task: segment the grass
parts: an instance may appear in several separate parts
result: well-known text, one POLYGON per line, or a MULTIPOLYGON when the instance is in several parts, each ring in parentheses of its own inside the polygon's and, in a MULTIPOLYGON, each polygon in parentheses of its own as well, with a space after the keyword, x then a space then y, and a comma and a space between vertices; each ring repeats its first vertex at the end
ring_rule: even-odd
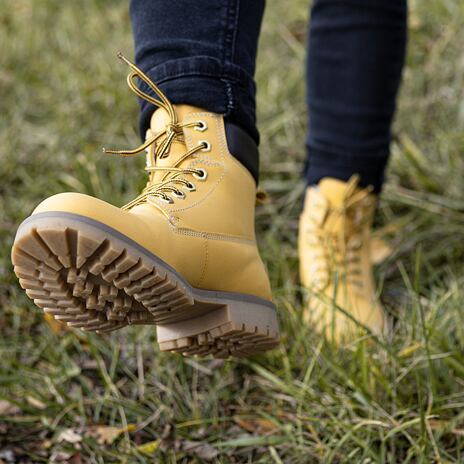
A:
POLYGON ((302 323, 296 247, 297 221, 303 187, 298 177, 304 155, 305 115, 303 69, 307 1, 269 2, 261 40, 257 80, 262 161, 262 185, 272 200, 257 211, 257 225, 264 258, 268 266, 284 332, 282 347, 258 359, 221 361, 189 359, 158 353, 152 328, 129 329, 106 338, 58 329, 44 323, 42 314, 27 300, 12 273, 9 254, 16 227, 44 197, 69 189, 84 192, 121 205, 143 186, 143 161, 101 156, 101 146, 134 146, 137 142, 137 104, 123 82, 127 71, 114 56, 118 49, 130 54, 132 47, 126 0, 87 0, 83 2, 4 0, 0 5, 0 103, 0 307, 0 462, 143 463, 159 462, 278 463, 464 463, 464 155, 464 53, 464 4, 451 0, 411 1, 410 46, 397 119, 388 180, 377 215, 378 235, 388 240, 393 252, 375 271, 392 320, 396 321, 392 335, 381 344, 363 339, 337 350, 302 323))

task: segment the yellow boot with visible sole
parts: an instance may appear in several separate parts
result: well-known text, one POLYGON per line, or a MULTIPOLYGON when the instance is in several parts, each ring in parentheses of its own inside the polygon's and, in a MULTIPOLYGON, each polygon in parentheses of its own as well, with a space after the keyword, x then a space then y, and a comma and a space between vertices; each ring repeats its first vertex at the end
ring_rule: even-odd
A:
POLYGON ((305 315, 326 337, 336 342, 349 341, 363 332, 361 326, 367 326, 376 335, 383 332, 385 325, 384 311, 377 297, 373 278, 370 249, 372 224, 376 201, 376 197, 367 189, 358 188, 358 177, 354 176, 347 182, 329 178, 322 179, 317 186, 307 187, 304 208, 300 218, 299 235, 300 276, 302 284, 309 292, 305 315), (337 308, 344 310, 361 324, 357 324, 337 308))
MULTIPOLYGON (((275 306, 272 302, 269 281, 258 251, 254 231, 255 181, 249 172, 230 152, 223 117, 188 105, 172 105, 153 82, 134 65, 123 58, 133 68, 127 82, 135 92, 158 107, 153 115, 145 143, 134 151, 108 152, 131 156, 147 150, 148 183, 141 195, 121 209, 93 197, 76 193, 58 194, 43 201, 19 227, 12 251, 14 270, 29 297, 47 313, 73 327, 104 332, 121 328, 129 324, 156 324, 160 349, 192 355, 245 356, 277 346, 279 332, 275 306), (139 78, 149 85, 159 100, 141 92, 134 81, 139 78)), ((239 140, 238 145, 248 146, 239 140)))

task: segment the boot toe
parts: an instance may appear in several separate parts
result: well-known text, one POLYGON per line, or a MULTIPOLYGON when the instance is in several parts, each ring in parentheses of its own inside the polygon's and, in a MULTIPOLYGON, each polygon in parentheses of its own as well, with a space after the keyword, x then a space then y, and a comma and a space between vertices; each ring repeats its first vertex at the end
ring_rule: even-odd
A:
POLYGON ((118 208, 104 201, 88 195, 71 192, 67 192, 54 195, 42 201, 34 210, 32 215, 47 213, 60 212, 80 215, 86 217, 106 223, 114 222, 114 218, 124 212, 118 208))
MULTIPOLYGON (((42 216, 47 214, 64 218, 68 215, 75 215, 80 216, 82 220, 90 219, 98 222, 119 232, 128 237, 139 240, 146 235, 148 225, 142 216, 134 214, 132 212, 123 210, 104 201, 84 194, 69 192, 54 195, 44 200, 36 207, 31 216, 33 218, 40 214, 42 216)), ((153 230, 150 238, 153 239, 153 230)))
POLYGON ((355 339, 366 332, 362 327, 367 327, 373 334, 378 336, 383 334, 386 326, 384 309, 377 301, 368 301, 361 295, 351 299, 350 303, 343 301, 330 302, 319 298, 312 298, 309 304, 309 312, 312 320, 318 331, 324 334, 326 338, 337 343, 348 342, 355 339), (342 310, 351 315, 353 319, 343 312, 342 310))

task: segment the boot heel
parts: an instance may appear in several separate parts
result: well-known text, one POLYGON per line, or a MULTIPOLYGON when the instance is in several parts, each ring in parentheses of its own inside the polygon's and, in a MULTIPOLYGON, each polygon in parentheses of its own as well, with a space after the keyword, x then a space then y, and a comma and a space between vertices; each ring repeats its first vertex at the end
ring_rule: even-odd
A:
POLYGON ((195 318, 174 323, 157 326, 157 334, 158 342, 162 351, 169 351, 181 353, 185 355, 206 355, 210 354, 218 358, 226 358, 230 356, 244 357, 274 348, 279 342, 279 329, 275 306, 253 302, 228 300, 224 302, 224 306, 195 318))

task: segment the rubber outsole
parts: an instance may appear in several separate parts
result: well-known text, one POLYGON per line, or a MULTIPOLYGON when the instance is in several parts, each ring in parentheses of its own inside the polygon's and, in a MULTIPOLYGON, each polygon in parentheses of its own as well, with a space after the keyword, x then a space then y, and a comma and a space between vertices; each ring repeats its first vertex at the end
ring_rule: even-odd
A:
POLYGON ((14 271, 27 295, 48 314, 72 327, 104 333, 135 324, 152 324, 157 326, 157 337, 161 350, 177 352, 187 355, 212 355, 216 357, 247 356, 273 348, 279 343, 279 331, 275 306, 271 302, 249 295, 195 289, 169 265, 128 237, 98 221, 72 213, 52 212, 33 215, 24 221, 18 229, 12 251, 14 271))

